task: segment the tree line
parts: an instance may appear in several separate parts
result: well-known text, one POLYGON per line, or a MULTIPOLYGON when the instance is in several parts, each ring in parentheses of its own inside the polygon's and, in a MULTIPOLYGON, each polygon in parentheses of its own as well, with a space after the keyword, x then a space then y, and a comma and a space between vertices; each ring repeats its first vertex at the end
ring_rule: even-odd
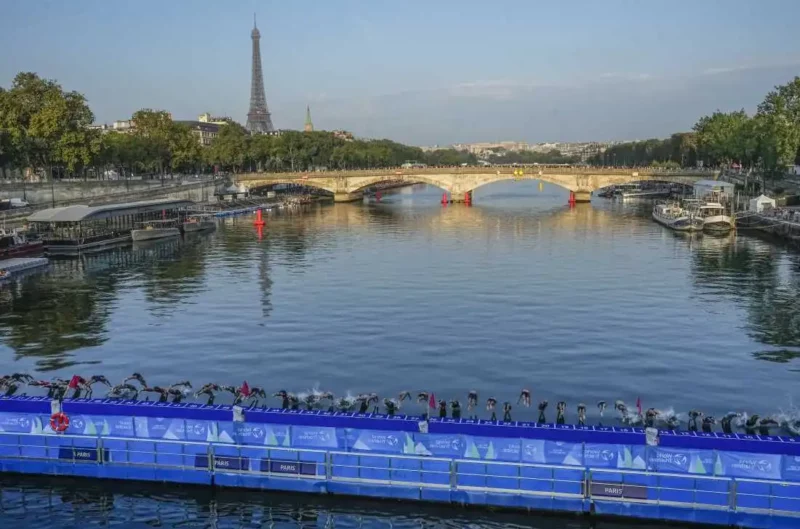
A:
POLYGON ((384 139, 376 140, 347 139, 330 132, 312 132, 284 131, 279 135, 251 135, 238 123, 221 125, 217 136, 209 146, 202 146, 189 127, 173 120, 167 111, 143 109, 132 114, 132 130, 124 132, 90 129, 94 116, 85 97, 76 91, 65 91, 56 81, 40 78, 36 73, 22 72, 17 75, 8 89, 0 89, 0 177, 4 177, 6 169, 29 169, 39 172, 46 179, 69 177, 102 177, 111 169, 120 175, 145 174, 156 175, 221 171, 302 171, 320 168, 347 169, 395 167, 409 161, 431 165, 455 165, 477 163, 475 155, 450 149, 425 152, 421 149, 384 139))
POLYGON ((617 144, 590 159, 590 163, 597 165, 643 166, 656 165, 683 167, 707 166, 724 167, 739 165, 746 170, 757 170, 767 175, 784 174, 787 166, 797 163, 800 158, 800 77, 795 77, 791 82, 776 87, 768 93, 752 116, 743 110, 725 113, 719 111, 699 119, 691 132, 677 133, 666 139, 655 139, 617 144))

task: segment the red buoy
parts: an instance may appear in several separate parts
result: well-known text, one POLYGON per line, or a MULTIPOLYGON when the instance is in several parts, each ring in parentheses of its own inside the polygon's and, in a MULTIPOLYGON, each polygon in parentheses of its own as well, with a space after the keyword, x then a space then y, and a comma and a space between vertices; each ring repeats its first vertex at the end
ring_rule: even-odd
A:
POLYGON ((262 211, 263 210, 260 209, 256 210, 256 218, 254 222, 254 226, 262 226, 266 225, 262 217, 262 211))
POLYGON ((381 192, 379 189, 376 193, 376 201, 380 201, 382 196, 381 192))
POLYGON ((447 205, 449 202, 446 191, 442 196, 441 203, 443 205, 447 205))
POLYGON ((569 198, 569 204, 570 206, 574 206, 576 203, 575 195, 574 191, 570 191, 569 198))
POLYGON ((465 204, 469 206, 470 204, 471 206, 472 196, 472 192, 470 191, 465 193, 465 204))

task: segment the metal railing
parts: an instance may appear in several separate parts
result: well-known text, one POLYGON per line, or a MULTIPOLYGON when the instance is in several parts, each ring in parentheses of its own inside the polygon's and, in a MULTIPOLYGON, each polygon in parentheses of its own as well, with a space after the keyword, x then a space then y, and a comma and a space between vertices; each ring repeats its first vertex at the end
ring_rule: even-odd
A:
POLYGON ((630 470, 588 468, 583 467, 391 454, 366 453, 278 447, 151 439, 15 433, 0 433, 0 460, 41 461, 162 469, 203 471, 210 473, 236 473, 291 478, 470 492, 483 492, 559 498, 584 498, 594 501, 629 502, 687 508, 774 514, 800 517, 800 483, 630 470))

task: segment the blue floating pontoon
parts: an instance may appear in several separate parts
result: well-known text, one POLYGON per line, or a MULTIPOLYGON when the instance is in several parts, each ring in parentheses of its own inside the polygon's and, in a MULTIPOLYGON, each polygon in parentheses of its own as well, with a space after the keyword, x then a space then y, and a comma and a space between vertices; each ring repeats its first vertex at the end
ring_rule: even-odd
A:
POLYGON ((459 419, 432 419, 426 422, 419 417, 268 409, 237 409, 233 407, 94 399, 65 399, 59 407, 69 418, 69 427, 61 434, 50 428, 51 413, 58 406, 45 397, 1 397, 0 402, 0 470, 6 472, 172 482, 496 506, 511 508, 592 513, 640 518, 776 529, 800 528, 800 439, 774 436, 661 431, 655 444, 648 444, 644 430, 638 428, 577 426, 459 419))

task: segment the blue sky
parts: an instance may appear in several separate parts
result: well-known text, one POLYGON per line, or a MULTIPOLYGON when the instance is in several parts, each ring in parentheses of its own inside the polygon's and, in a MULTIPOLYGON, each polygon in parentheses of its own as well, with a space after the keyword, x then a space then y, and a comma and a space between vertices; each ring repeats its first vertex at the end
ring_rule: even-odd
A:
POLYGON ((192 119, 203 111, 229 115, 244 122, 249 100, 250 39, 253 11, 258 13, 266 91, 274 123, 280 128, 301 128, 308 103, 317 128, 344 128, 366 137, 386 137, 419 145, 514 139, 532 141, 575 141, 646 138, 689 129, 699 115, 719 110, 753 109, 770 88, 800 74, 800 40, 797 36, 800 4, 799 0, 673 0, 669 2, 630 0, 543 2, 532 0, 483 1, 373 0, 212 1, 208 0, 69 0, 2 0, 0 23, 0 86, 8 86, 17 71, 34 71, 86 95, 99 123, 122 119, 142 107, 170 110, 176 119, 192 119))

